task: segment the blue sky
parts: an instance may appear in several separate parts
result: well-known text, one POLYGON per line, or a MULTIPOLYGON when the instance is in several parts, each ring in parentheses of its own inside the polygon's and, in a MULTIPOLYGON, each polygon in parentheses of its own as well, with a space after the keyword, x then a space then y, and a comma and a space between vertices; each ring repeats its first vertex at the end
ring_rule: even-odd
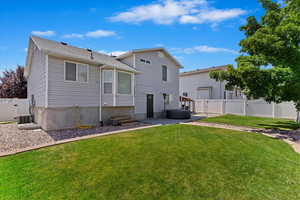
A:
POLYGON ((18 1, 2 1, 0 9, 0 25, 2 29, 0 33, 0 72, 6 69, 13 69, 19 64, 24 66, 29 35, 33 34, 57 41, 64 41, 75 46, 92 49, 96 51, 118 54, 131 49, 148 48, 162 46, 171 52, 185 67, 184 71, 218 65, 233 64, 239 50, 238 42, 243 38, 243 33, 239 31, 239 27, 244 23, 248 15, 260 16, 263 11, 256 0, 168 0, 139 1, 117 0, 106 1, 102 0, 86 0, 82 1, 66 0, 39 1, 27 0, 18 1))

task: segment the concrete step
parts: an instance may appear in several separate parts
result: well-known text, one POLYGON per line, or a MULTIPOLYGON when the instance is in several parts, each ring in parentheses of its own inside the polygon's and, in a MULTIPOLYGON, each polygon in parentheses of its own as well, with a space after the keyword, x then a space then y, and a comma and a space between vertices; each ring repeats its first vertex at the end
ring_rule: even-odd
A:
POLYGON ((111 117, 111 120, 122 120, 131 119, 131 116, 114 116, 116 117, 111 117))
POLYGON ((110 120, 111 120, 113 125, 121 125, 131 123, 138 121, 134 119, 130 116, 114 116, 116 117, 111 117, 110 120))
POLYGON ((32 123, 27 123, 23 124, 19 124, 17 125, 18 129, 23 130, 32 130, 41 129, 41 128, 38 124, 32 123))
POLYGON ((128 123, 135 122, 138 120, 132 119, 128 119, 124 120, 120 120, 118 121, 122 124, 128 123))

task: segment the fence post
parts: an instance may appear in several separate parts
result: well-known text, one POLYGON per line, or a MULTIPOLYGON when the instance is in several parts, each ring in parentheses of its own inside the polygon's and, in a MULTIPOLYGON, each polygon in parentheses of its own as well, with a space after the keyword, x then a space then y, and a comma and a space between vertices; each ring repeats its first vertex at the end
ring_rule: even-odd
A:
POLYGON ((275 118, 276 118, 276 105, 273 101, 272 103, 272 117, 275 118))
POLYGON ((221 113, 221 114, 225 114, 225 108, 226 100, 222 100, 221 113))
POLYGON ((247 99, 245 99, 244 102, 244 114, 243 112, 244 116, 247 116, 247 99))

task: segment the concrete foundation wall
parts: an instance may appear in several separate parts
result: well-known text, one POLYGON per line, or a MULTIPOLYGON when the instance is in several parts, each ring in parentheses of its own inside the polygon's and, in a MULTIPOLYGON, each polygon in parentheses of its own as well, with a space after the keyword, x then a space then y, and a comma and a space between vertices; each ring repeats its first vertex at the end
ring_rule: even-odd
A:
POLYGON ((35 122, 41 126, 43 130, 53 130, 66 129, 75 128, 79 126, 86 125, 93 126, 98 125, 99 121, 99 107, 78 107, 58 108, 50 108, 36 107, 34 113, 35 122))
MULTIPOLYGON (((91 126, 95 126, 99 124, 99 107, 74 107, 56 108, 52 108, 36 107, 34 110, 34 119, 36 123, 42 127, 45 131, 52 130, 69 129, 74 128, 85 125, 91 126)), ((139 120, 143 120, 147 118, 146 113, 142 113, 136 114, 134 107, 102 107, 102 120, 105 125, 110 125, 110 118, 116 116, 130 116, 135 119, 139 120)), ((158 118, 162 117, 162 112, 154 112, 154 118, 158 118)))

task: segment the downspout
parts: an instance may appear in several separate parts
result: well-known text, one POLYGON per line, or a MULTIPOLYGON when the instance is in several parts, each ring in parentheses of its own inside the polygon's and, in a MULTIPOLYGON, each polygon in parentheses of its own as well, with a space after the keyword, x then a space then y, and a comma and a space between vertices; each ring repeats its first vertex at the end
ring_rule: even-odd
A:
POLYGON ((99 77, 99 121, 101 125, 103 125, 102 118, 102 69, 100 66, 99 77))
POLYGON ((113 106, 116 106, 116 84, 117 86, 116 81, 117 83, 116 76, 116 67, 114 67, 113 74, 113 106))

